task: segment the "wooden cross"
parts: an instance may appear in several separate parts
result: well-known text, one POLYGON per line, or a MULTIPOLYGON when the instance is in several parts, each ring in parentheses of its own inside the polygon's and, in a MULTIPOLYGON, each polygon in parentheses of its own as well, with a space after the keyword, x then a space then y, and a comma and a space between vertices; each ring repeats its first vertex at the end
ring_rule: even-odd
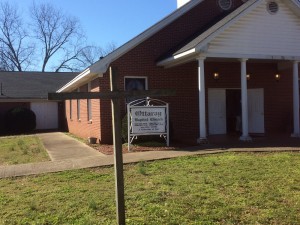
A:
POLYGON ((119 91, 117 87, 118 78, 118 74, 115 68, 110 67, 110 92, 83 92, 61 93, 48 93, 48 100, 57 100, 80 99, 111 99, 112 111, 113 136, 114 154, 115 181, 116 201, 117 217, 117 221, 119 225, 125 225, 125 211, 124 188, 123 162, 122 149, 121 121, 120 104, 120 98, 134 97, 136 98, 160 96, 175 96, 175 90, 159 90, 137 91, 119 91))

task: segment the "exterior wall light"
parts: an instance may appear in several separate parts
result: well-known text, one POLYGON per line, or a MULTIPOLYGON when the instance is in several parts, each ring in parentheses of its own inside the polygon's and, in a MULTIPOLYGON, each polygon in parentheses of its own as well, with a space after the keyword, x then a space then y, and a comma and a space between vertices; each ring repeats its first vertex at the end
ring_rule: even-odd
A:
POLYGON ((247 74, 246 76, 247 80, 250 80, 251 78, 251 74, 247 74))
POLYGON ((214 80, 218 80, 219 78, 219 73, 215 72, 213 75, 214 80))
POLYGON ((281 75, 278 73, 276 74, 275 75, 275 80, 278 81, 281 79, 281 75))

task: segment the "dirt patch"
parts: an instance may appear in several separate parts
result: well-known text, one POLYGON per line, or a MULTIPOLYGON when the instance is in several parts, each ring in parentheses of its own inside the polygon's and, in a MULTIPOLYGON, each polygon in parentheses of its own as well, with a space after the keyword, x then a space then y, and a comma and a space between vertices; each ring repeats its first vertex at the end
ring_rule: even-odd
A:
MULTIPOLYGON (((131 145, 130 150, 132 151, 128 152, 128 147, 127 145, 123 145, 122 150, 123 153, 141 152, 150 151, 164 151, 175 150, 181 148, 188 147, 187 145, 176 143, 171 146, 167 147, 166 146, 160 147, 151 147, 145 146, 131 145)), ((112 155, 113 153, 113 145, 107 145, 101 144, 103 145, 93 145, 92 147, 98 151, 104 154, 108 155, 112 155)))

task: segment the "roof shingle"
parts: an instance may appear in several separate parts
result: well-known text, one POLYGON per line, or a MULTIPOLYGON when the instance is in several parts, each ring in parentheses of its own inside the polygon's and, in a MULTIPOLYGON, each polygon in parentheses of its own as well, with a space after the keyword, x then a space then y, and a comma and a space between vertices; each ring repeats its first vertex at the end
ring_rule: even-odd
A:
POLYGON ((75 77, 78 73, 61 72, 63 73, 46 72, 0 72, 0 83, 2 83, 2 94, 1 99, 47 99, 48 92, 55 92, 62 86, 67 83, 75 77))

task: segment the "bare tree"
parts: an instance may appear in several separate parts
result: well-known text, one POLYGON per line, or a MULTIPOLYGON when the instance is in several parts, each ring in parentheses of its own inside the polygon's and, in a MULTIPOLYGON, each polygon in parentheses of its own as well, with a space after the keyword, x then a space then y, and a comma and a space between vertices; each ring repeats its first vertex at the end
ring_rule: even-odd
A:
POLYGON ((43 73, 50 60, 53 56, 60 57, 59 63, 54 70, 58 71, 62 69, 71 69, 71 62, 78 59, 77 57, 82 49, 83 48, 84 36, 81 31, 78 20, 77 19, 63 14, 62 11, 54 7, 48 3, 36 5, 34 2, 31 12, 33 21, 33 30, 35 37, 39 40, 42 45, 43 54, 42 71, 43 73))
POLYGON ((30 24, 24 24, 17 8, 8 2, 0 3, 0 70, 13 71, 23 71, 29 68, 35 70, 39 67, 42 72, 49 70, 57 72, 62 71, 79 71, 94 63, 111 52, 116 49, 116 45, 112 42, 104 48, 86 44, 86 39, 80 27, 79 21, 75 18, 67 15, 61 10, 48 3, 43 3, 39 4, 33 3, 30 11, 32 20, 30 24))
POLYGON ((88 66, 95 63, 96 62, 103 57, 105 57, 106 56, 117 48, 115 43, 114 42, 110 42, 105 48, 99 47, 101 46, 90 45, 83 48, 80 54, 78 59, 79 61, 79 67, 81 67, 83 69, 88 66))
POLYGON ((22 71, 26 69, 30 65, 34 51, 34 45, 29 42, 29 37, 23 28, 22 21, 19 15, 16 7, 6 2, 0 4, 0 55, 1 65, 2 69, 7 70, 15 70, 22 71))

